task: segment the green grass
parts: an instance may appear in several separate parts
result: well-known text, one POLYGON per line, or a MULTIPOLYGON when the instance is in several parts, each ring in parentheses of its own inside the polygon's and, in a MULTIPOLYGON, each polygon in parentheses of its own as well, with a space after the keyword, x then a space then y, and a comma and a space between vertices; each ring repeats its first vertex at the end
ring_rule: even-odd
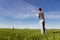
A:
POLYGON ((41 35, 40 30, 41 29, 13 29, 15 30, 9 29, 0 29, 0 40, 60 40, 60 30, 58 29, 47 29, 45 34, 41 35))

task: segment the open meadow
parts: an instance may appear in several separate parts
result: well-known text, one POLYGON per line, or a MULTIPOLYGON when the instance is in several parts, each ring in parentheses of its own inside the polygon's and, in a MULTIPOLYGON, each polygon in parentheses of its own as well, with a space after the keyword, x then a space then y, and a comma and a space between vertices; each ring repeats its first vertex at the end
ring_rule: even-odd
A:
POLYGON ((60 40, 60 30, 58 29, 47 29, 45 34, 41 35, 40 32, 40 30, 38 29, 0 29, 0 40, 60 40))

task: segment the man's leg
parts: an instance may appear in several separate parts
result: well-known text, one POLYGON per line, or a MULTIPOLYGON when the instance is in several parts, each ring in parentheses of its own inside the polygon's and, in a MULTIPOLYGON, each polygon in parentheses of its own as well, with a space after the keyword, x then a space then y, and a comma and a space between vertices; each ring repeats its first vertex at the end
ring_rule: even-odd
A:
POLYGON ((42 24, 43 28, 43 33, 45 33, 45 22, 44 20, 42 24))
POLYGON ((40 20, 39 22, 41 30, 41 34, 43 34, 44 30, 43 29, 43 20, 40 20))

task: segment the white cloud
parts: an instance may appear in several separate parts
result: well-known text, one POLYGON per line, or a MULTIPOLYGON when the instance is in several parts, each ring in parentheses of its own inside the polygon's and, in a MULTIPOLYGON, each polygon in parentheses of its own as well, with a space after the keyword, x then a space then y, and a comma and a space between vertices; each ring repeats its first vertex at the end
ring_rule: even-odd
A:
POLYGON ((29 18, 33 16, 34 15, 28 14, 17 14, 12 17, 14 18, 29 18))
POLYGON ((33 25, 33 24, 26 25, 22 24, 8 24, 10 25, 6 24, 0 24, 0 28, 14 28, 12 27, 19 29, 26 29, 24 28, 33 29, 40 29, 38 25, 36 24, 33 25), (37 26, 38 26, 38 27, 37 28, 37 26))
MULTIPOLYGON (((11 5, 8 6, 9 3, 5 5, 8 6, 7 8, 6 7, 5 8, 3 6, 1 7, 2 10, 0 10, 1 12, 0 15, 5 17, 6 16, 6 17, 12 17, 12 18, 30 18, 30 17, 34 16, 35 13, 36 13, 36 9, 38 7, 33 6, 29 4, 22 0, 16 2, 16 0, 11 5), (9 6, 11 6, 9 7, 9 6)), ((3 4, 4 5, 4 4, 3 4)))
POLYGON ((22 11, 21 11, 13 16, 15 18, 27 18, 34 17, 34 15, 37 11, 36 12, 36 7, 29 4, 23 1, 22 0, 23 4, 19 7, 22 11), (26 5, 26 6, 25 7, 25 5, 26 5))
POLYGON ((60 15, 48 15, 47 18, 50 19, 60 19, 60 15))
POLYGON ((60 12, 58 11, 54 11, 50 12, 46 12, 45 14, 45 17, 48 19, 60 19, 60 12))

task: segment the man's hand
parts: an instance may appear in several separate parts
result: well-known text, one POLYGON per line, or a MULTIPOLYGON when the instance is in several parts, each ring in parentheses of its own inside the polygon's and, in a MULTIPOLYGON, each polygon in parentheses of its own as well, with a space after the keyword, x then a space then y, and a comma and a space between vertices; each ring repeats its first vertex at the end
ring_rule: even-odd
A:
POLYGON ((36 17, 39 17, 39 14, 35 14, 36 17))

